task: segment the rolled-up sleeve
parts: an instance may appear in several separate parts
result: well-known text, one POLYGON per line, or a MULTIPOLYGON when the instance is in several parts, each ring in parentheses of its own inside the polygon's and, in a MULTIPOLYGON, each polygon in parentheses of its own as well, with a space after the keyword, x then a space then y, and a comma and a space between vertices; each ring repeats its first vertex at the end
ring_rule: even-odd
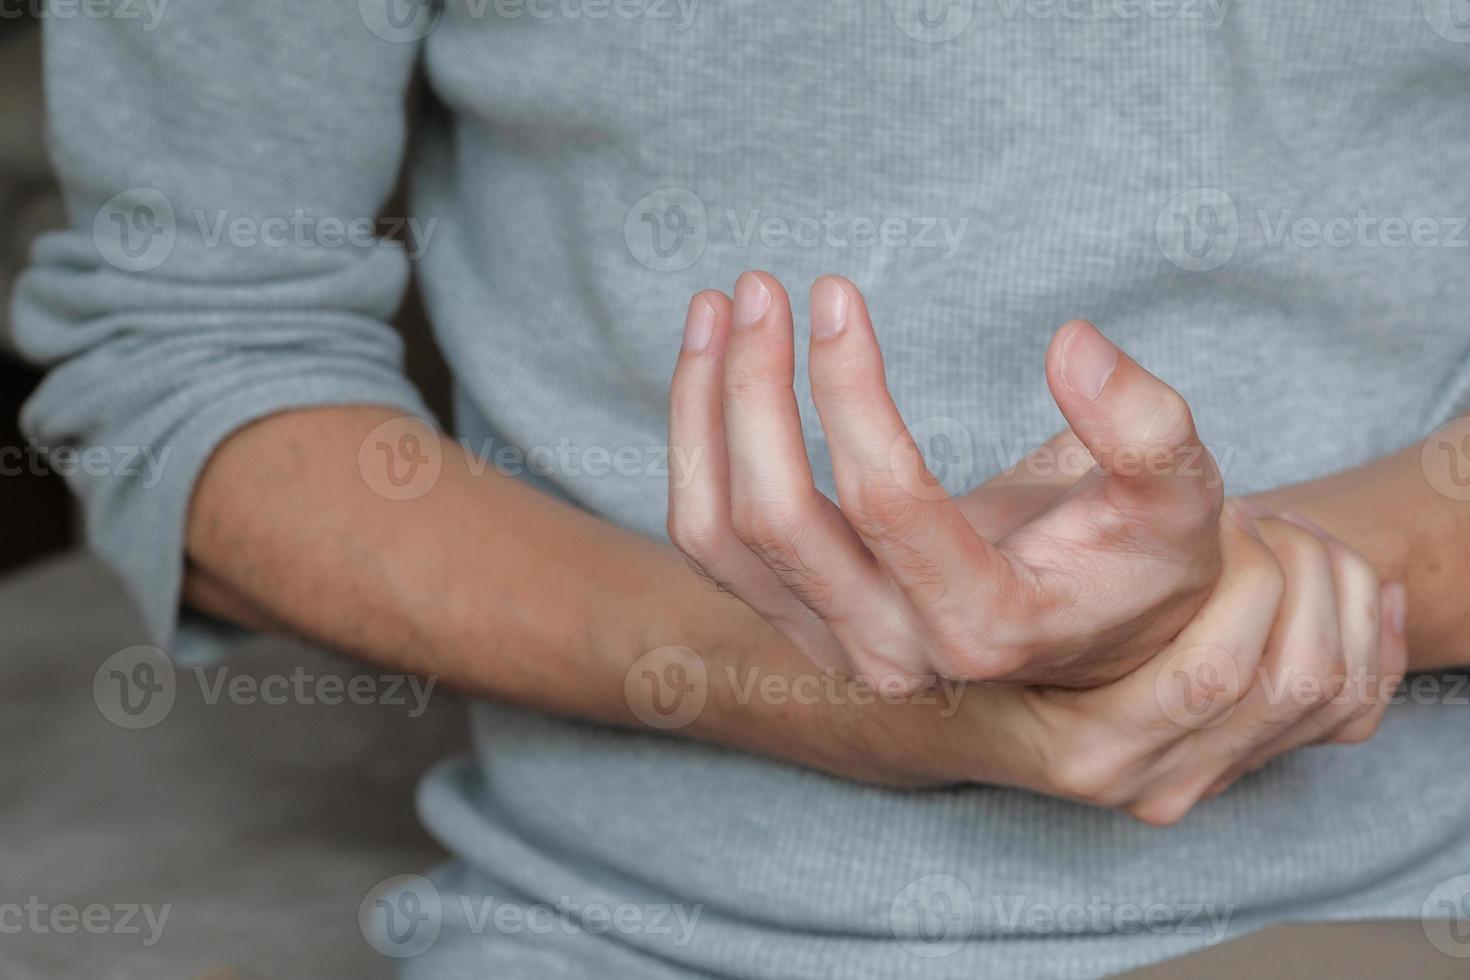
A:
POLYGON ((394 184, 405 142, 405 96, 417 46, 370 30, 356 1, 193 0, 135 7, 140 16, 49 16, 45 22, 44 57, 52 158, 66 195, 70 228, 39 238, 14 299, 14 339, 22 353, 50 370, 23 410, 22 427, 39 450, 65 449, 73 461, 63 471, 82 503, 89 543, 120 575, 139 604, 154 642, 172 646, 177 639, 186 519, 191 489, 212 450, 241 425, 286 409, 335 404, 379 404, 426 417, 428 412, 403 374, 401 344, 387 321, 400 302, 410 274, 405 249, 367 237, 394 184))

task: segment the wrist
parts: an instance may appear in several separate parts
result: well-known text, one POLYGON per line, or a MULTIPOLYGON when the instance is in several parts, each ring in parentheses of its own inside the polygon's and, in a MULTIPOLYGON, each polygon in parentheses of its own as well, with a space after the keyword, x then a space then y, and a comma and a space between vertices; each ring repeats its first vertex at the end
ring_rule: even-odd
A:
POLYGON ((1470 647, 1464 639, 1470 618, 1462 598, 1470 529, 1470 506, 1435 490, 1435 475, 1428 472, 1418 444, 1367 465, 1308 482, 1254 495, 1248 498, 1275 512, 1295 512, 1309 518, 1374 563, 1382 582, 1403 582, 1408 596, 1407 635, 1411 670, 1434 670, 1470 663, 1470 647))

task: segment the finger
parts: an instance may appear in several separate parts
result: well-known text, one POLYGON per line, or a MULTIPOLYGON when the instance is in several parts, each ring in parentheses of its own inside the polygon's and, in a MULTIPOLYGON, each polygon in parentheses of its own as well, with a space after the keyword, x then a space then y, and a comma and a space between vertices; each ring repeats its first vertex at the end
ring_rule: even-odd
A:
MULTIPOLYGON (((892 593, 876 562, 835 504, 815 489, 793 386, 794 360, 792 315, 786 292, 775 278, 761 272, 747 272, 737 281, 730 336, 724 367, 722 397, 729 460, 730 512, 736 537, 805 605, 830 626, 851 655, 858 653, 847 639, 870 622, 895 623, 903 620, 894 607, 899 598, 892 593)), ((861 651, 881 661, 880 672, 920 673, 925 665, 921 638, 886 637, 880 648, 870 635, 861 651)))
MULTIPOLYGON (((1406 601, 1402 583, 1390 583, 1380 589, 1382 608, 1379 618, 1378 672, 1367 689, 1373 702, 1369 710, 1332 734, 1329 739, 1332 744, 1351 744, 1364 741, 1375 733, 1390 702, 1402 682, 1407 665, 1407 649, 1402 626, 1402 610, 1406 601)), ((1216 797, 1242 776, 1263 766, 1276 755, 1256 756, 1245 764, 1233 768, 1213 784, 1204 796, 1216 797)))
POLYGON ((1197 751, 1220 762, 1228 781, 1261 767, 1272 759, 1322 738, 1341 724, 1352 711, 1350 695, 1345 695, 1347 676, 1341 625, 1343 615, 1339 599, 1338 562, 1327 538, 1297 523, 1267 518, 1258 523, 1286 573, 1286 591, 1261 664, 1259 679, 1227 723, 1198 737, 1197 751))
POLYGON ((837 641, 810 610, 785 588, 781 581, 737 539, 730 522, 729 473, 722 407, 723 362, 730 327, 731 303, 721 292, 705 291, 692 298, 686 323, 683 346, 671 385, 669 421, 670 465, 668 533, 671 539, 704 574, 742 600, 790 639, 806 656, 819 666, 842 667, 847 664, 837 641))
POLYGON ((1285 513, 1283 518, 1311 530, 1327 543, 1333 566, 1333 577, 1336 584, 1345 681, 1341 695, 1326 709, 1336 720, 1317 736, 1317 741, 1334 741, 1380 704, 1377 688, 1381 667, 1381 647, 1383 599, 1378 573, 1372 563, 1309 519, 1285 513))
POLYGON ((812 287, 811 358, 808 358, 814 399, 829 444, 841 510, 883 567, 909 598, 934 637, 936 656, 975 659, 976 662, 947 664, 958 676, 984 676, 1002 666, 990 654, 1009 640, 1008 627, 1024 616, 1037 584, 1006 556, 976 535, 953 500, 928 470, 887 389, 880 351, 862 295, 849 281, 836 276, 821 277, 812 287), (977 634, 984 623, 992 639, 1000 641, 995 647, 981 646, 977 634), (1001 612, 1019 612, 1024 615, 1002 620, 1001 612))
POLYGON ((1070 322, 1058 330, 1047 353, 1046 374, 1053 397, 1075 433, 1124 500, 1148 505, 1151 521, 1186 532, 1212 526, 1224 496, 1218 468, 1200 440, 1188 405, 1179 393, 1136 363, 1090 324, 1080 320, 1070 322))
POLYGON ((1397 691, 1407 669, 1407 649, 1404 627, 1404 620, 1407 603, 1406 590, 1403 583, 1389 583, 1380 587, 1379 633, 1377 640, 1377 667, 1365 688, 1370 700, 1369 709, 1333 734, 1330 740, 1337 744, 1352 744, 1366 740, 1376 732, 1393 696, 1397 691))

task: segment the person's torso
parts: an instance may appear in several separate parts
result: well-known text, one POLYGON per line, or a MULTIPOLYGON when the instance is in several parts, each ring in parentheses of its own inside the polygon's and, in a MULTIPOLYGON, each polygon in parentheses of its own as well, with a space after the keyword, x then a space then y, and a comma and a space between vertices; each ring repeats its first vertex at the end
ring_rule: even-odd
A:
MULTIPOLYGON (((688 295, 764 267, 790 287, 804 331, 806 285, 826 271, 849 275, 870 299, 896 400, 951 490, 978 484, 1061 427, 1041 372, 1050 333, 1069 317, 1088 318, 1187 397, 1233 493, 1261 489, 1342 469, 1417 439, 1464 405, 1470 374, 1470 28, 1436 3, 1017 3, 535 2, 521 4, 450 4, 426 44, 430 85, 449 111, 421 146, 415 210, 438 225, 420 264, 426 300, 458 383, 461 434, 485 456, 643 534, 662 535, 666 497, 665 400, 688 295)), ((911 889, 949 888, 976 937, 1021 937, 1014 910, 1096 901, 1104 910, 1064 935, 1118 938, 1087 951, 1116 966, 1199 944, 1199 933, 1115 931, 1128 903, 1233 910, 1233 926, 1288 915, 1411 914, 1451 861, 1470 868, 1470 787, 1440 773, 1466 742, 1463 706, 1397 706, 1367 746, 1303 750, 1268 767, 1167 831, 1026 793, 986 788, 927 794, 884 793, 731 752, 480 707, 480 763, 425 790, 480 815, 432 825, 485 874, 638 893, 704 903, 711 940, 688 961, 715 973, 737 947, 797 957, 814 942, 883 976, 948 975, 961 964, 1027 969, 1026 948, 925 958, 893 940, 892 907, 911 889), (473 834, 499 835, 503 848, 476 849, 473 834), (1145 955, 1127 937, 1153 938, 1145 955)), ((819 485, 830 492, 825 449, 799 362, 796 382, 819 485)), ((775 957, 750 975, 786 976, 775 957)))

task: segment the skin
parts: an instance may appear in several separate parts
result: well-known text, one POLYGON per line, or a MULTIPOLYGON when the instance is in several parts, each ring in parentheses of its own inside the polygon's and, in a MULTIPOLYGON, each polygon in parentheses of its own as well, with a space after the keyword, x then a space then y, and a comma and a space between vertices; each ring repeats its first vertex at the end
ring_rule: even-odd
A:
MULTIPOLYGON (((1407 635, 1417 668, 1465 663, 1462 617, 1450 587, 1466 566, 1461 505, 1432 493, 1413 449, 1365 469, 1268 495, 1254 515, 1207 493, 1115 472, 1033 476, 1025 464, 957 501, 921 500, 946 531, 972 537, 940 561, 975 557, 1037 590, 1013 594, 1041 609, 1078 598, 1060 558, 1083 552, 1111 575, 1140 577, 1137 543, 1156 549, 1155 586, 1108 626, 1110 648, 1055 610, 1042 637, 954 664, 914 641, 896 672, 910 696, 780 703, 743 695, 728 672, 797 681, 829 668, 852 690, 869 684, 830 625, 788 587, 787 622, 711 583, 673 550, 618 529, 468 460, 446 439, 441 474, 431 490, 414 500, 390 500, 371 490, 358 467, 358 449, 391 410, 352 406, 281 413, 242 429, 218 447, 196 487, 188 523, 187 601, 250 626, 298 634, 385 669, 419 672, 473 694, 610 724, 640 726, 625 696, 624 680, 648 651, 674 643, 696 650, 708 668, 707 705, 692 722, 672 732, 887 785, 924 787, 969 782, 1013 785, 1120 809, 1155 823, 1170 822, 1241 774, 1302 743, 1366 738, 1382 716, 1382 691, 1404 670, 1403 588, 1379 583, 1408 581, 1407 635), (970 685, 951 714, 925 701, 913 679, 956 668, 1008 684, 970 685), (1151 531, 1120 522, 1087 541, 1088 516, 1099 511, 1161 515, 1151 531), (1320 692, 1266 698, 1259 679, 1291 675, 1321 680, 1320 692), (1333 684, 1356 673, 1362 697, 1331 697, 1333 684), (1167 692, 1192 695, 1183 713, 1167 692), (1222 667, 1243 679, 1221 688, 1222 667), (1409 499, 1431 513, 1384 503, 1409 499), (1279 516, 1287 506, 1318 521, 1279 516)), ((682 351, 671 395, 673 441, 686 440, 700 406, 726 406, 748 392, 779 403, 783 380, 762 381, 758 358, 747 384, 728 385, 720 355, 731 332, 729 299, 709 291, 695 298, 715 311, 704 348, 682 351)), ((1128 410, 1107 418, 1091 402, 1061 405, 1073 427, 1050 445, 1126 443, 1112 431, 1184 446, 1183 428, 1138 432, 1128 410)), ((687 516, 726 517, 743 555, 784 587, 786 582, 733 532, 735 515, 707 497, 672 499, 674 539, 697 556, 716 546, 710 530, 687 516)), ((887 400, 875 343, 876 370, 854 376, 853 405, 887 400)), ((1047 360, 1047 379, 1060 403, 1078 394, 1067 385, 1064 335, 1047 360)), ((752 499, 734 483, 741 456, 734 449, 694 474, 727 468, 730 500, 752 499)), ((910 639, 931 635, 933 612, 898 621, 910 639)), ((972 574, 969 580, 1003 614, 1009 594, 972 574)), ((1146 376, 1120 353, 1110 379, 1146 376)), ((802 466, 766 472, 777 482, 804 472, 802 466)))
POLYGON ((986 750, 1009 763, 988 779, 1125 810, 1152 823, 1173 823, 1199 801, 1285 751, 1321 741, 1359 741, 1371 735, 1405 668, 1402 585, 1381 586, 1372 563, 1309 521, 1234 505, 1222 521, 1217 474, 1204 455, 1183 400, 1082 323, 1062 328, 1047 360, 1053 393, 1073 426, 1015 469, 957 502, 937 492, 884 386, 880 354, 858 290, 832 277, 813 286, 810 371, 838 487, 837 503, 813 487, 791 385, 793 330, 784 290, 769 275, 748 273, 737 285, 735 302, 710 292, 692 300, 671 400, 670 443, 678 456, 709 461, 670 483, 670 537, 713 580, 750 604, 820 666, 915 688, 929 668, 944 678, 1005 662, 980 680, 1011 681, 1040 674, 1074 682, 1083 649, 1117 676, 1082 693, 1046 686, 981 687, 970 695, 1006 721, 986 750), (1072 470, 1031 481, 1042 452, 1086 462, 1072 470), (1120 617, 1118 590, 1130 596, 1148 581, 1154 598, 1120 617), (1115 448, 1129 446, 1160 465, 1125 469, 1115 448), (1170 626, 1179 607, 1203 587, 1182 629, 1170 626), (1009 633, 1009 656, 996 658, 995 632, 1009 633), (1186 447, 1204 466, 1178 464, 1186 447), (1119 665, 1108 643, 1130 651, 1119 665), (1078 582, 1112 584, 1084 592, 1078 582))
POLYGON ((974 528, 976 507, 969 516, 929 473, 886 388, 881 355, 860 292, 844 280, 828 277, 814 285, 810 372, 813 395, 831 453, 839 500, 830 501, 814 487, 792 388, 793 334, 790 304, 781 285, 765 273, 748 273, 738 282, 733 310, 706 293, 691 308, 691 331, 711 344, 680 364, 671 414, 671 447, 712 461, 671 490, 671 535, 704 570, 783 630, 813 661, 919 689, 932 677, 1089 687, 1124 676, 1162 648, 1198 611, 1220 571, 1218 525, 1223 495, 1217 467, 1201 445, 1185 401, 1080 320, 1061 328, 1047 356, 1047 381, 1075 436, 1101 470, 1056 487, 1041 511, 992 542, 974 528), (703 530, 719 510, 729 511, 733 533, 758 562, 741 558, 738 548, 707 548, 703 530))

